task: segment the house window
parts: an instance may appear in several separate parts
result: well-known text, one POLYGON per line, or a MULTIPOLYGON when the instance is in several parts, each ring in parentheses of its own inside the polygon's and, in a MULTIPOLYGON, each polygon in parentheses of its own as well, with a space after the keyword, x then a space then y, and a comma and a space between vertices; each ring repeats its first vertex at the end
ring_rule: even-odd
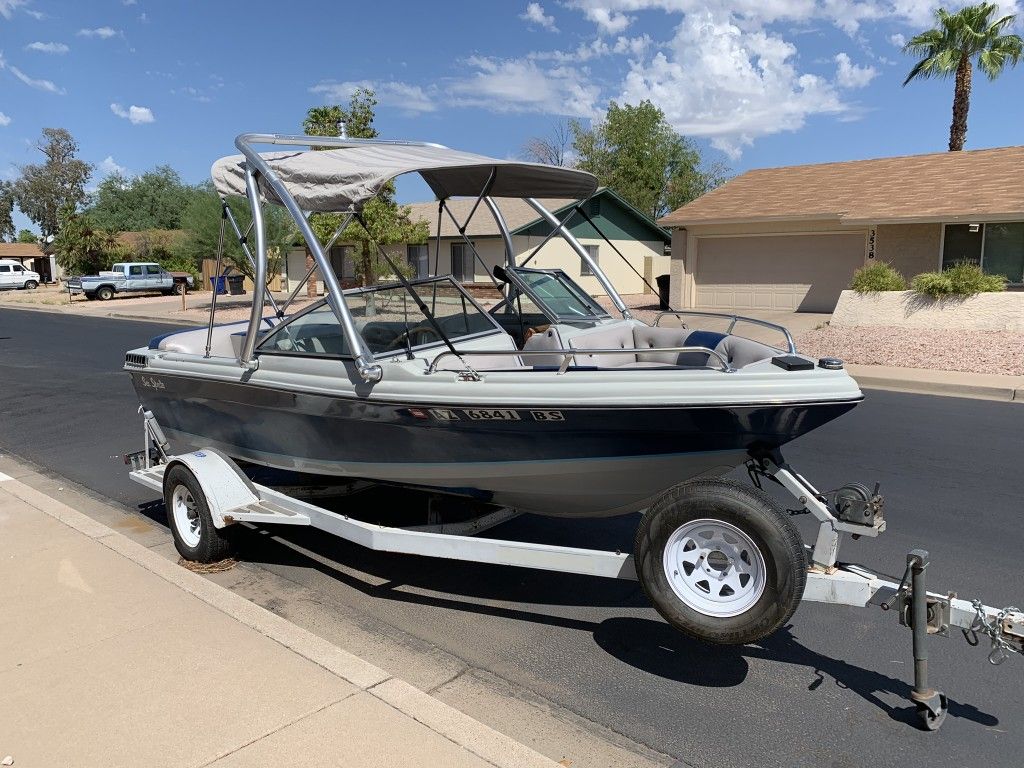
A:
POLYGON ((455 279, 461 282, 472 282, 475 277, 473 259, 471 251, 468 245, 464 243, 451 243, 452 274, 455 279))
POLYGON ((424 278, 429 276, 429 246, 425 244, 419 245, 407 245, 407 262, 410 267, 415 278, 424 278))
POLYGON ((1015 222, 1011 223, 994 223, 985 225, 985 236, 982 266, 987 273, 1004 275, 1010 283, 1019 284, 1024 283, 1024 222, 1015 222))
MULTIPOLYGON (((595 244, 583 246, 594 263, 597 264, 599 257, 599 246, 595 244)), ((593 272, 586 260, 581 258, 581 265, 580 276, 593 276, 593 272)))
POLYGON ((941 266, 946 269, 960 262, 967 262, 980 265, 986 273, 1004 275, 1012 285, 1024 283, 1024 221, 982 224, 949 224, 945 226, 941 266))
POLYGON ((332 267, 336 275, 344 281, 354 281, 356 278, 356 266, 353 247, 349 245, 342 246, 332 246, 329 256, 332 267))

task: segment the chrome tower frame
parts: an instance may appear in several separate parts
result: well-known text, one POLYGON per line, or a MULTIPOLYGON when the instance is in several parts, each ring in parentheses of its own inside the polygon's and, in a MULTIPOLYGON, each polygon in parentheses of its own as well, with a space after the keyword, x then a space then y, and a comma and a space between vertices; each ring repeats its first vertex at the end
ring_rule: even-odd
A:
MULTIPOLYGON (((258 144, 301 147, 349 148, 364 145, 396 145, 414 147, 444 147, 437 143, 302 135, 247 133, 236 136, 235 144, 246 160, 245 178, 248 200, 252 214, 251 229, 255 236, 255 251, 250 253, 247 242, 249 232, 243 233, 223 198, 224 218, 231 225, 254 269, 254 285, 266 287, 267 281, 266 231, 259 182, 270 186, 294 221, 305 241, 326 288, 326 301, 341 325, 350 349, 354 351, 355 367, 364 381, 373 384, 382 378, 382 369, 360 334, 345 300, 343 290, 329 260, 329 250, 350 218, 334 234, 326 247, 319 242, 309 222, 309 212, 303 211, 269 164, 253 147, 258 144)), ((560 235, 590 268, 623 318, 632 318, 626 305, 598 264, 565 226, 535 199, 526 198, 526 202, 560 235)), ((253 370, 259 365, 254 353, 264 309, 264 298, 268 298, 279 317, 284 316, 268 290, 254 289, 249 323, 238 359, 242 366, 253 370)), ((510 230, 494 201, 488 194, 490 186, 489 182, 481 192, 464 223, 460 224, 451 217, 465 240, 465 228, 483 201, 497 224, 506 252, 506 263, 514 266, 515 258, 510 230)), ((312 267, 284 304, 284 310, 313 272, 312 267)), ((211 307, 210 328, 214 325, 215 297, 211 307)), ((470 243, 475 260, 482 260, 470 243)), ((440 232, 439 228, 435 239, 439 248, 440 232)), ((221 257, 222 244, 218 250, 218 264, 221 257)))

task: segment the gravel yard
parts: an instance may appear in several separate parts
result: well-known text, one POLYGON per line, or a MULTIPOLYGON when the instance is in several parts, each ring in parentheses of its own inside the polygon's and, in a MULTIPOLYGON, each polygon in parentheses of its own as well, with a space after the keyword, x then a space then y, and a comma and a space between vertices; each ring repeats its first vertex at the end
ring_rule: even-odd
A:
POLYGON ((797 347, 802 354, 816 357, 825 356, 839 357, 848 363, 1009 375, 1024 375, 1024 334, 1008 331, 987 331, 912 329, 873 326, 839 327, 828 326, 806 332, 796 338, 797 347))

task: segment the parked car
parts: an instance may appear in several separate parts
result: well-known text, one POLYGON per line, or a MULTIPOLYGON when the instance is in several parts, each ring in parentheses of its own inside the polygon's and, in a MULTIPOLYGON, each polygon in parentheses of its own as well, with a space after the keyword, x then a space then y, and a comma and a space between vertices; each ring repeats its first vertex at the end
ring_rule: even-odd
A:
POLYGON ((109 300, 119 293, 159 292, 166 295, 184 293, 186 289, 194 287, 194 279, 190 274, 179 272, 169 272, 158 264, 147 262, 129 262, 125 263, 115 263, 110 271, 103 271, 98 275, 83 276, 70 278, 67 283, 71 295, 83 294, 89 299, 109 300))
POLYGON ((25 268, 20 261, 12 259, 0 259, 0 289, 21 289, 34 290, 40 285, 40 275, 36 272, 25 268))

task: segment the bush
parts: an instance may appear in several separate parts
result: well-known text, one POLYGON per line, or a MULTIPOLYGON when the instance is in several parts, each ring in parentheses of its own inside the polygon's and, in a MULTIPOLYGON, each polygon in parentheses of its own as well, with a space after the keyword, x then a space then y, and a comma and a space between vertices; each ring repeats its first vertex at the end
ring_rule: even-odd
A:
POLYGON ((984 292, 1000 292, 1005 290, 1007 280, 1004 276, 985 274, 979 265, 969 262, 960 262, 942 272, 928 272, 919 274, 913 278, 911 286, 914 291, 936 299, 946 296, 968 297, 984 292))
POLYGON ((906 290, 907 284, 903 276, 889 263, 879 261, 856 270, 849 288, 859 293, 871 293, 885 291, 899 291, 906 290))

